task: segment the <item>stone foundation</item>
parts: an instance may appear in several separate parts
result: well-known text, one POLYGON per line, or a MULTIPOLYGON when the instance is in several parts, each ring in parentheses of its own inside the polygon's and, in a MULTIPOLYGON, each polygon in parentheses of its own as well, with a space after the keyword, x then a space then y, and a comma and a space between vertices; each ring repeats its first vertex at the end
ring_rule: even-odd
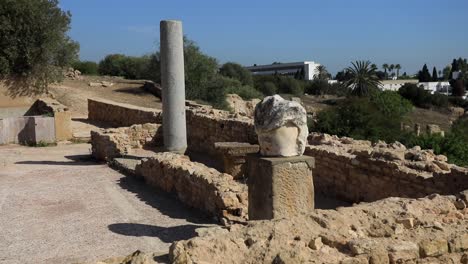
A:
POLYGON ((161 124, 162 120, 161 110, 150 108, 139 107, 134 105, 124 104, 102 99, 88 99, 88 120, 103 122, 111 126, 120 127, 130 126, 135 124, 156 123, 161 124))
POLYGON ((221 173, 200 163, 190 161, 188 157, 173 153, 166 152, 164 153, 157 153, 153 156, 142 161, 136 168, 136 174, 144 178, 147 183, 164 191, 176 194, 179 200, 190 206, 222 219, 237 222, 246 220, 247 212, 247 187, 243 184, 236 182, 231 175, 221 173))
POLYGON ((314 181, 316 191, 328 195, 334 196, 350 202, 373 201, 389 197, 399 197, 420 198, 432 193, 445 194, 453 194, 468 189, 468 169, 446 163, 446 157, 441 155, 437 156, 430 151, 417 148, 409 149, 399 143, 387 144, 382 142, 373 145, 368 141, 362 141, 320 134, 311 134, 308 141, 311 145, 306 148, 306 154, 315 157, 316 167, 313 171, 314 181))
POLYGON ((92 156, 98 160, 105 161, 109 161, 114 158, 126 155, 131 155, 133 149, 148 148, 160 146, 162 145, 162 126, 158 124, 140 124, 129 127, 102 129, 98 131, 91 131, 92 156))

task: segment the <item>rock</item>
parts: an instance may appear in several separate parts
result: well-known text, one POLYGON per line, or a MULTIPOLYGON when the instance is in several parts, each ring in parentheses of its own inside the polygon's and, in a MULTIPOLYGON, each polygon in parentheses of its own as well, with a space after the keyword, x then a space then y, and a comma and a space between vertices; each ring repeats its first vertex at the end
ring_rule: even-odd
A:
POLYGON ((374 249, 373 248, 369 254, 369 264, 388 264, 390 260, 389 261, 389 256, 387 251, 381 246, 379 246, 374 249))
POLYGON ((364 257, 359 257, 353 258, 349 257, 344 259, 339 263, 342 264, 367 264, 368 262, 366 258, 364 257))
POLYGON ((307 115, 305 109, 299 103, 285 100, 278 95, 267 97, 255 107, 254 119, 255 129, 257 134, 260 147, 260 153, 265 156, 283 156, 285 157, 303 155, 307 142, 308 131, 307 122, 307 115))
POLYGON ((114 83, 105 81, 102 81, 101 84, 103 87, 110 87, 114 85, 114 83))
POLYGON ((91 87, 102 87, 102 84, 99 82, 90 82, 87 84, 91 87))
POLYGON ((433 163, 438 166, 441 170, 448 171, 450 171, 450 165, 448 163, 436 160, 434 160, 433 163))
POLYGON ((322 239, 321 237, 318 237, 313 239, 309 242, 308 246, 310 246, 308 247, 314 250, 320 250, 322 248, 323 244, 322 239))
POLYGON ((389 255, 391 263, 405 263, 405 261, 413 260, 419 258, 419 250, 418 245, 412 242, 402 241, 401 241, 394 244, 389 247, 390 254, 389 255))
POLYGON ((146 254, 138 250, 133 253, 125 257, 121 257, 111 258, 101 261, 100 261, 95 264, 154 264, 159 263, 154 260, 155 256, 154 254, 146 254))
POLYGON ((242 99, 239 95, 235 94, 229 94, 227 95, 226 96, 226 101, 234 113, 239 114, 243 116, 253 117, 254 113, 255 107, 260 101, 259 99, 245 100, 242 99))
POLYGON ((466 113, 465 112, 464 108, 460 107, 449 107, 449 109, 451 113, 451 115, 457 118, 462 116, 466 113))
POLYGON ((465 210, 463 209, 467 208, 467 206, 464 200, 463 200, 459 198, 457 198, 454 202, 455 207, 459 210, 465 210))
POLYGON ((453 236, 452 237, 449 241, 450 252, 454 253, 457 252, 461 252, 468 251, 468 233, 463 233, 465 234, 457 234, 453 236))
POLYGON ((438 125, 432 124, 428 124, 426 130, 427 128, 427 133, 430 135, 437 134, 441 134, 439 135, 444 136, 445 133, 444 132, 438 125))
POLYGON ((402 219, 397 219, 396 222, 402 224, 405 228, 410 229, 414 227, 414 218, 400 218, 402 219))
POLYGON ((363 239, 364 240, 354 240, 349 242, 348 245, 353 254, 358 255, 364 254, 368 254, 374 249, 378 246, 377 245, 376 241, 363 239))
POLYGON ((443 231, 444 229, 441 223, 437 221, 434 221, 433 226, 433 228, 439 230, 443 231))
POLYGON ((435 257, 440 256, 446 253, 448 253, 448 245, 446 240, 444 239, 437 239, 433 240, 425 240, 423 241, 419 244, 421 257, 435 257))
POLYGON ((460 261, 462 264, 468 264, 468 254, 463 254, 463 255, 460 261))

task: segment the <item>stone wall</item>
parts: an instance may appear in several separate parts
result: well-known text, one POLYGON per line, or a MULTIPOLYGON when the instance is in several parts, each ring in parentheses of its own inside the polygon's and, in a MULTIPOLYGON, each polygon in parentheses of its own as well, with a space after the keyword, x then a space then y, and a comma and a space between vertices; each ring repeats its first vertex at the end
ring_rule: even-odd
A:
POLYGON ((160 124, 139 124, 128 127, 104 129, 96 131, 91 131, 92 154, 94 158, 103 161, 109 161, 116 157, 132 154, 132 150, 142 148, 155 147, 161 145, 162 141, 162 128, 160 124))
POLYGON ((219 142, 240 142, 257 143, 257 137, 254 130, 252 119, 231 114, 229 112, 212 109, 208 107, 204 108, 195 108, 191 107, 186 111, 187 121, 188 145, 189 151, 198 152, 203 152, 212 155, 219 155, 214 147, 214 143, 219 142))
POLYGON ((47 143, 52 143, 56 141, 55 132, 54 117, 28 116, 30 117, 20 117, 0 119, 0 144, 35 144, 40 142, 47 143))
POLYGON ((35 101, 35 102, 25 114, 25 116, 50 116, 54 117, 55 129, 55 138, 57 141, 68 140, 73 137, 72 130, 72 118, 71 113, 67 107, 59 102, 51 98, 41 98, 35 101))
POLYGON ((124 104, 102 99, 88 99, 88 120, 102 122, 115 127, 121 127, 130 126, 135 124, 156 123, 162 123, 162 117, 161 110, 150 108, 139 107, 134 105, 124 104))
POLYGON ((441 155, 435 155, 429 150, 422 150, 418 147, 408 149, 400 143, 386 144, 382 142, 373 145, 368 141, 362 141, 314 133, 308 138, 311 145, 306 148, 306 154, 315 157, 316 166, 313 172, 315 190, 324 194, 337 197, 352 202, 373 201, 388 197, 401 197, 420 198, 432 193, 447 194, 453 194, 468 189, 468 169, 449 164, 446 157, 441 155))
POLYGON ((153 156, 142 161, 136 168, 136 174, 144 178, 147 183, 164 191, 176 194, 181 201, 190 206, 201 210, 211 215, 218 217, 222 222, 226 221, 231 222, 245 221, 247 214, 247 185, 235 182, 232 176, 218 171, 196 162, 191 162, 187 156, 166 152, 164 153, 157 153, 153 156))

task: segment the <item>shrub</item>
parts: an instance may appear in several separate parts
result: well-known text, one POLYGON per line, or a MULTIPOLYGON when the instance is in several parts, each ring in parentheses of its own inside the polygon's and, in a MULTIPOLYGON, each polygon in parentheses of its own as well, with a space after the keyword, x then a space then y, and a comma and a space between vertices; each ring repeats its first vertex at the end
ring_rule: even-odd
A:
POLYGON ((258 86, 258 90, 262 93, 267 96, 270 96, 276 94, 278 91, 278 89, 274 82, 269 81, 265 81, 267 82, 262 83, 258 86))
POLYGON ((233 86, 229 87, 226 88, 226 93, 229 94, 236 94, 243 98, 245 100, 249 100, 254 98, 258 98, 259 99, 263 98, 263 94, 257 90, 250 86, 244 85, 236 87, 233 86))
POLYGON ((253 80, 251 72, 246 69, 239 64, 230 62, 223 64, 220 69, 219 73, 224 76, 236 79, 240 81, 243 85, 247 85, 252 86, 253 84, 253 80))
POLYGON ((448 100, 451 105, 464 108, 468 108, 468 100, 461 98, 463 97, 457 97, 452 96, 448 97, 448 100))
POLYGON ((358 139, 365 139, 374 141, 379 140, 393 141, 399 138, 401 133, 400 128, 400 124, 405 114, 411 110, 411 105, 405 100, 395 93, 388 92, 379 94, 369 98, 351 98, 346 100, 340 105, 334 108, 320 112, 317 117, 317 121, 314 125, 312 129, 320 132, 351 137, 358 139))
POLYGON ((448 96, 438 93, 432 95, 421 87, 419 87, 415 84, 406 83, 399 89, 398 93, 405 98, 412 102, 415 106, 423 108, 440 107, 448 107, 448 96))
POLYGON ((98 65, 96 62, 88 61, 75 61, 72 65, 72 66, 75 70, 79 70, 82 74, 89 75, 98 75, 98 65))
POLYGON ((301 82, 295 79, 290 77, 286 77, 282 76, 279 81, 279 92, 282 93, 292 94, 298 96, 303 95, 304 93, 304 88, 301 82))
POLYGON ((0 75, 19 82, 10 84, 10 92, 14 95, 28 93, 40 93, 45 91, 49 83, 60 80, 62 76, 61 68, 70 65, 72 61, 77 59, 79 45, 67 36, 67 32, 70 28, 71 14, 60 10, 58 0, 2 0, 0 6, 0 75), (36 89, 31 90, 31 86, 36 89))

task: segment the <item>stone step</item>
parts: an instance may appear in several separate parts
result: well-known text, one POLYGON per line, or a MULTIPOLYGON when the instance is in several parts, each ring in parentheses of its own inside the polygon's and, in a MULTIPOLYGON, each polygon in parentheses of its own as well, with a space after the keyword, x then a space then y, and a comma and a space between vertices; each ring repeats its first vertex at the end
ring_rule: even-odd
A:
POLYGON ((109 166, 114 169, 121 172, 126 175, 136 176, 136 166, 142 162, 140 161, 144 158, 138 157, 139 158, 131 157, 122 157, 118 158, 114 158, 110 163, 109 161, 109 166))

